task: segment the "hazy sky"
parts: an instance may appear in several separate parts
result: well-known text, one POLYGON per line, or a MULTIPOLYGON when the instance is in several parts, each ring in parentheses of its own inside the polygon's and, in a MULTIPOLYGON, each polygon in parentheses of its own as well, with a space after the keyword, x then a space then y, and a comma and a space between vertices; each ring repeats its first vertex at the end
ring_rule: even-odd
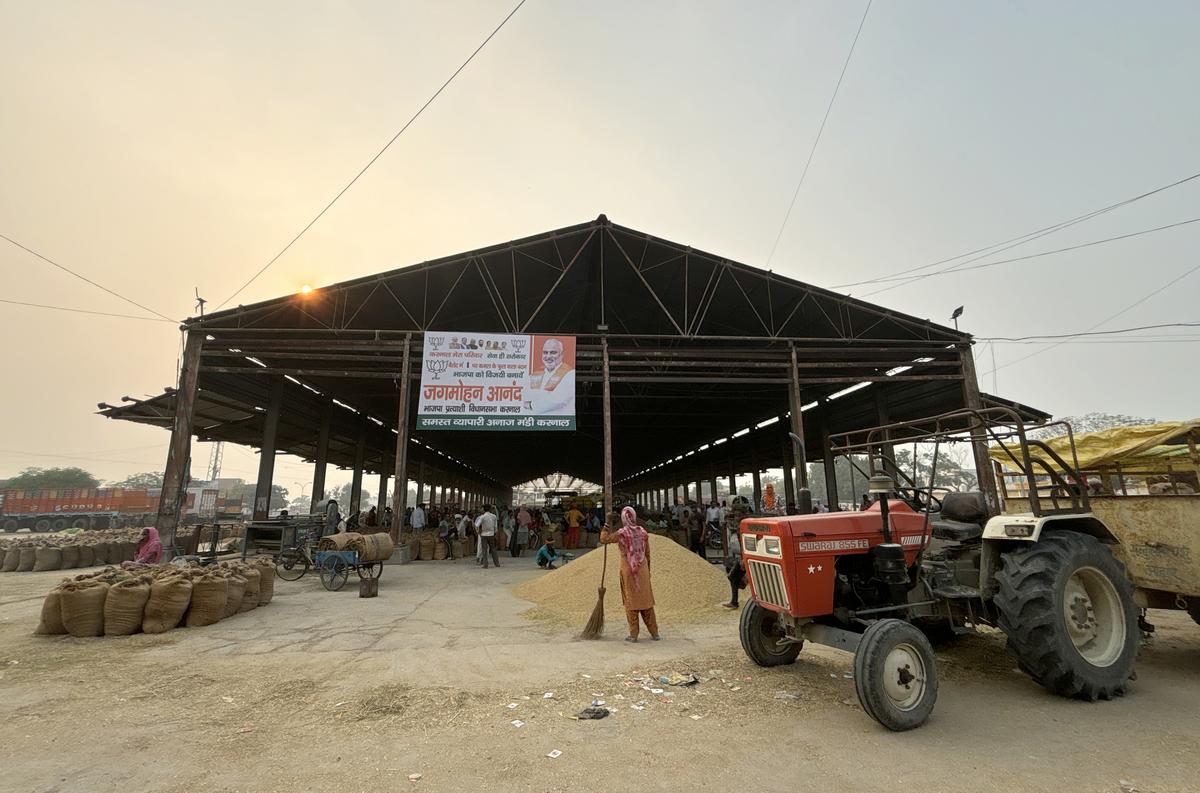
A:
MULTIPOLYGON (((276 253, 409 117, 512 7, 513 2, 3 2, 0 9, 0 232, 172 318, 191 314, 194 287, 215 306, 276 253)), ((764 266, 864 6, 857 2, 574 2, 530 0, 478 58, 318 225, 237 301, 249 302, 589 220, 603 212, 617 222, 750 264, 764 266)), ((1065 220, 1199 171, 1200 3, 906 2, 876 0, 772 268, 800 280, 830 286, 925 264, 1065 220)), ((0 399, 0 477, 30 465, 84 465, 105 479, 163 467, 167 433, 96 417, 96 402, 157 393, 174 382, 180 334, 172 324, 87 316, 0 304, 4 373, 0 399)), ((982 337, 1083 331, 1195 266, 1200 223, 1108 245, 924 281, 868 298, 939 322, 964 303, 963 328, 982 337)), ((1039 346, 995 344, 997 392, 1062 415, 1105 410, 1167 419, 1197 416, 1197 341, 1164 343, 1071 343, 1014 364, 1039 346)), ((141 312, 0 241, 0 298, 119 313, 141 312)), ((1200 217, 1199 180, 1006 253, 1003 259, 1200 217)), ((1198 272, 1103 327, 1197 320, 1198 272)), ((225 474, 254 478, 256 454, 230 447, 225 474)), ((281 460, 276 478, 296 494, 310 467, 281 460)), ((976 350, 984 390, 993 391, 991 347, 976 350)))

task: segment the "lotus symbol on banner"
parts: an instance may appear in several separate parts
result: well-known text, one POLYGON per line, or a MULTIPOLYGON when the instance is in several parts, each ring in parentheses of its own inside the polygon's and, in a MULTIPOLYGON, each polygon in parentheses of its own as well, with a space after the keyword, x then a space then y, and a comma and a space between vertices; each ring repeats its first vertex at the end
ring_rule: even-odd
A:
POLYGON ((430 342, 435 351, 439 351, 441 346, 445 341, 445 337, 430 337, 430 342))
POLYGON ((425 362, 426 368, 433 376, 433 380, 439 379, 439 375, 447 370, 449 364, 449 360, 443 360, 432 359, 425 362))
POLYGON ((512 343, 517 352, 523 354, 527 341, 526 339, 515 339, 512 343))

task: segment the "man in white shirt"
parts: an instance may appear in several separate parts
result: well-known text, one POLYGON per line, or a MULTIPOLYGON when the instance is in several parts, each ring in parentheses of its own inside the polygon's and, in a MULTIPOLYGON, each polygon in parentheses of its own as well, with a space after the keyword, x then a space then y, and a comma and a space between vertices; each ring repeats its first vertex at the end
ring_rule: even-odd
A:
POLYGON ((414 532, 424 531, 427 518, 423 503, 419 503, 413 510, 410 517, 410 523, 414 532))
POLYGON ((475 521, 475 525, 480 537, 482 545, 482 565, 484 569, 488 568, 488 559, 489 553, 496 567, 500 567, 496 546, 496 535, 498 520, 491 505, 484 505, 483 511, 475 521))

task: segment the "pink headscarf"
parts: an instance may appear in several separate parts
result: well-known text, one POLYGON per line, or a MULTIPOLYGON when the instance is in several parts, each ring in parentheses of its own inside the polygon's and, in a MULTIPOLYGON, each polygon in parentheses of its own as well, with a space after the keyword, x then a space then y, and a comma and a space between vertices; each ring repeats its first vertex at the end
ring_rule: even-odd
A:
POLYGON ((618 530, 618 545, 625 554, 632 574, 635 588, 640 588, 638 573, 646 561, 647 531, 636 523, 636 512, 632 507, 626 506, 621 510, 622 528, 618 530))
POLYGON ((158 530, 154 527, 143 527, 147 533, 147 537, 139 544, 134 561, 141 564, 158 564, 161 560, 163 549, 158 530))

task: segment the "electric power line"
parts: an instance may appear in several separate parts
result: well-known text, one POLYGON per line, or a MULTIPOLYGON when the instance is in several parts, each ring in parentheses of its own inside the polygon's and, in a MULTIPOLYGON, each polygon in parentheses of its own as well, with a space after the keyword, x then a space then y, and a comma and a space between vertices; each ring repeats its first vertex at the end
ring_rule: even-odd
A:
POLYGON ((1 233, 0 238, 55 267, 103 291, 137 307, 170 322, 178 322, 169 317, 143 305, 112 290, 84 276, 1 233))
MULTIPOLYGON (((1189 269, 1121 309, 1115 313, 1086 329, 1081 333, 1089 333, 1133 309, 1165 290, 1199 270, 1200 270, 1200 263, 1189 269)), ((1061 340, 1021 357, 995 367, 990 371, 996 371, 1026 360, 1055 348, 1069 340, 1061 340)))
POLYGON ((864 297, 876 294, 909 283, 940 275, 957 273, 988 268, 1004 264, 1029 260, 1141 236, 1200 222, 1200 217, 1190 219, 1152 228, 1060 248, 1027 255, 966 266, 966 262, 944 269, 918 275, 876 279, 875 283, 894 281, 899 282, 893 286, 865 293, 864 297))
POLYGON ((60 306, 49 305, 4 299, 0 298, 0 303, 26 307, 30 307, 76 313, 154 322, 167 322, 173 324, 179 324, 174 320, 162 319, 155 317, 149 317, 103 312, 60 306))
POLYGON ((1063 334, 1038 334, 1020 337, 975 337, 977 341, 998 342, 1022 342, 1032 340, 1070 338, 1111 335, 1167 328, 1184 327, 1200 327, 1200 322, 1175 322, 1101 331, 1093 331, 1063 334))
POLYGON ((411 117, 401 128, 321 210, 274 256, 246 282, 216 307, 218 311, 249 286, 291 248, 366 172, 417 119, 466 67, 517 12, 525 4, 526 0, 520 0, 512 10, 469 56, 411 117))
POLYGON ((798 196, 806 177, 846 73, 872 4, 872 0, 868 0, 863 15, 851 44, 838 79, 804 166, 796 188, 792 196, 783 220, 766 261, 766 266, 770 265, 788 222, 798 196))
POLYGON ((1073 218, 987 246, 915 267, 899 271, 881 277, 836 285, 830 288, 838 289, 881 282, 895 277, 917 272, 978 254, 985 254, 981 258, 998 253, 1077 224, 1114 210, 1200 178, 1200 173, 1196 173, 1173 182, 1073 218))

